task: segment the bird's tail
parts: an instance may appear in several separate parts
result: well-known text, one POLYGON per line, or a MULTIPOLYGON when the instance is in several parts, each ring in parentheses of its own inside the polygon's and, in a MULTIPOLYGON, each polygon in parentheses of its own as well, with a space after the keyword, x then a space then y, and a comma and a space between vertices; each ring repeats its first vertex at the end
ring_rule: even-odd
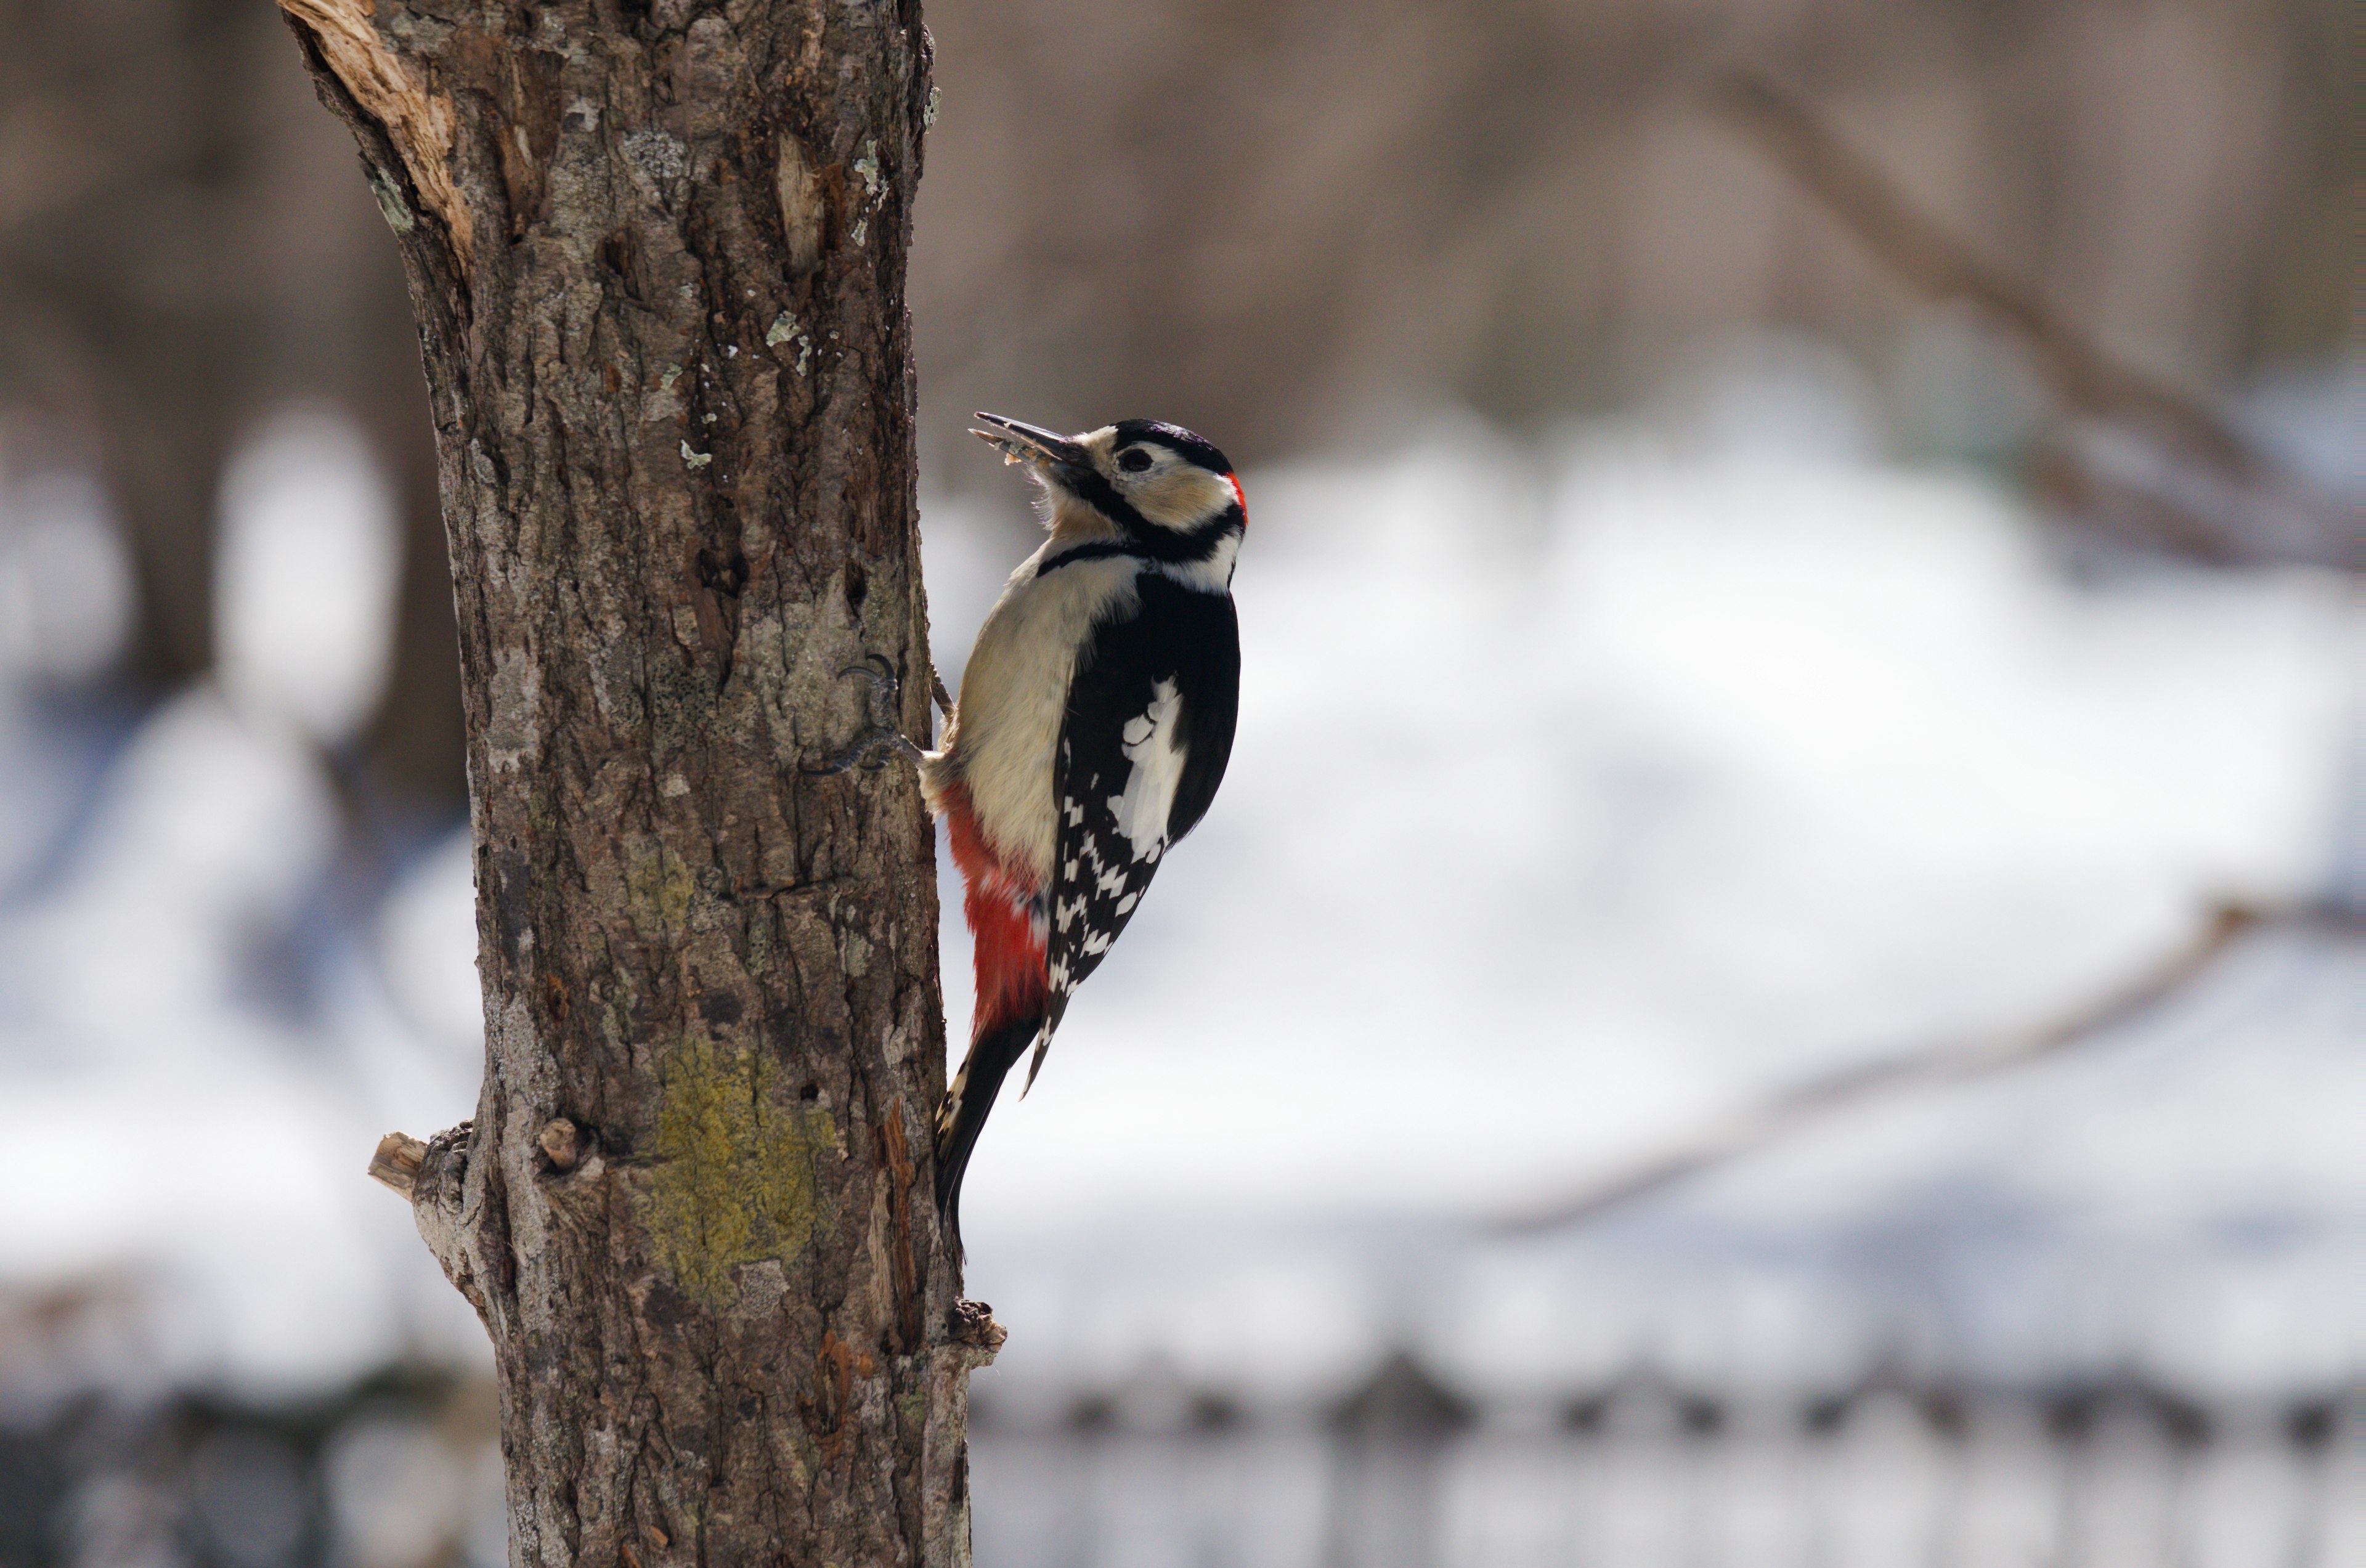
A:
POLYGON ((975 1036, 961 1068, 949 1087, 937 1121, 935 1171, 937 1202, 958 1257, 961 1251, 959 1197, 967 1164, 1006 1077, 1040 1032, 1044 1019, 1039 1014, 983 1029, 975 1036))
POLYGON ((949 1088, 936 1121, 936 1189, 940 1211, 959 1257, 958 1200, 966 1166, 1007 1073, 1044 1026, 1048 1004, 1044 921, 1031 882, 993 853, 978 827, 966 787, 956 780, 941 793, 952 852, 964 880, 964 914, 975 938, 976 1004, 969 1053, 949 1088))

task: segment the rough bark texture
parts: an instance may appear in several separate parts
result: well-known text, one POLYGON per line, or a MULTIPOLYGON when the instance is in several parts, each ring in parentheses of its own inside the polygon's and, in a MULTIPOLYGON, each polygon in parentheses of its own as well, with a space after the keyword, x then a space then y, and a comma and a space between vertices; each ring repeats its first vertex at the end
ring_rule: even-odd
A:
POLYGON ((908 769, 805 777, 861 730, 866 689, 839 671, 874 654, 903 674, 902 727, 925 737, 930 683, 918 548, 905 256, 929 90, 918 6, 425 1, 282 0, 324 99, 349 125, 404 257, 422 332, 454 570, 466 696, 489 1066, 475 1120, 394 1163, 425 1237, 487 1322, 497 1351, 515 1563, 950 1564, 968 1559, 963 1389, 997 1331, 965 1308, 930 1205, 927 1126, 944 1076, 931 832, 908 769))

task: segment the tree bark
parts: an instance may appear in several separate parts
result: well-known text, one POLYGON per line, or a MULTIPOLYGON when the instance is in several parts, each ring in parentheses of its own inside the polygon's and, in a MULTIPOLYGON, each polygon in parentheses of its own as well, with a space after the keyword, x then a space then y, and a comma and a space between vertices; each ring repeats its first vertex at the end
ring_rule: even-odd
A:
POLYGON ((380 1157, 446 1271, 483 1314, 496 1350, 516 1564, 965 1563, 964 1382, 999 1332, 963 1303, 930 1200, 929 1119, 944 1081, 932 834, 909 769, 806 776, 862 730, 867 689, 839 671, 876 655, 902 675, 901 726, 924 738, 931 684, 918 559, 905 259, 929 94, 928 46, 914 0, 875 6, 377 0, 281 0, 324 101, 349 125, 403 256, 422 339, 460 630, 489 1063, 474 1122, 380 1157))

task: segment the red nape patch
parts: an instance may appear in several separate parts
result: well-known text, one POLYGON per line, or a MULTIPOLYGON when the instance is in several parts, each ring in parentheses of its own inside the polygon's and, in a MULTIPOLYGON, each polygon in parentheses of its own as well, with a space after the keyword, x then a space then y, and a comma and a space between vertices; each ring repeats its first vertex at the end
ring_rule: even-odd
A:
POLYGON ((1046 951, 1028 909, 1035 889, 1031 881, 995 855, 982 836, 965 787, 957 784, 948 791, 945 812, 952 852, 964 882, 964 917, 974 934, 977 993, 973 1035, 1043 1012, 1048 986, 1046 951))
POLYGON ((1225 481, 1232 489, 1242 513, 1243 528, 1246 527, 1246 511, 1245 492, 1236 477, 1229 473, 1224 476, 1225 481))

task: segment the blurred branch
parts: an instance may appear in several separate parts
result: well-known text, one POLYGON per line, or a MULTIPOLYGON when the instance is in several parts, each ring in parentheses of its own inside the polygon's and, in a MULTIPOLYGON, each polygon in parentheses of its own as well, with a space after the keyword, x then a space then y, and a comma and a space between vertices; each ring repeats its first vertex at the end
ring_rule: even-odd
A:
POLYGON ((2204 475, 2138 476, 2106 451, 2098 458, 2077 445, 2056 443, 2045 453, 2050 488, 2094 513, 2116 510, 2146 544, 2215 564, 2276 558, 2339 565, 2346 550, 2347 513, 2190 392, 2114 357, 2089 333, 2048 305, 2034 288, 1982 257, 1968 242, 1916 207, 1898 186, 1802 103, 1754 73, 1736 72, 1718 79, 1711 101, 1726 119, 1821 203, 1890 271, 1928 299, 1967 302, 2027 349, 2042 379, 2065 407, 2086 417, 2144 434, 2167 456, 2204 475))
POLYGON ((2179 996, 2248 935, 2269 929, 2353 932, 2358 929, 2358 910, 2330 904, 2297 904, 2265 908, 2229 901, 2217 907, 2187 942, 2102 994, 2053 1021, 1993 1038, 1898 1053, 1808 1080, 1671 1150, 1498 1224, 1494 1228, 1517 1234, 1576 1223, 1774 1144, 1842 1114, 1915 1089, 1977 1079, 2045 1059, 2101 1037, 2179 996))

